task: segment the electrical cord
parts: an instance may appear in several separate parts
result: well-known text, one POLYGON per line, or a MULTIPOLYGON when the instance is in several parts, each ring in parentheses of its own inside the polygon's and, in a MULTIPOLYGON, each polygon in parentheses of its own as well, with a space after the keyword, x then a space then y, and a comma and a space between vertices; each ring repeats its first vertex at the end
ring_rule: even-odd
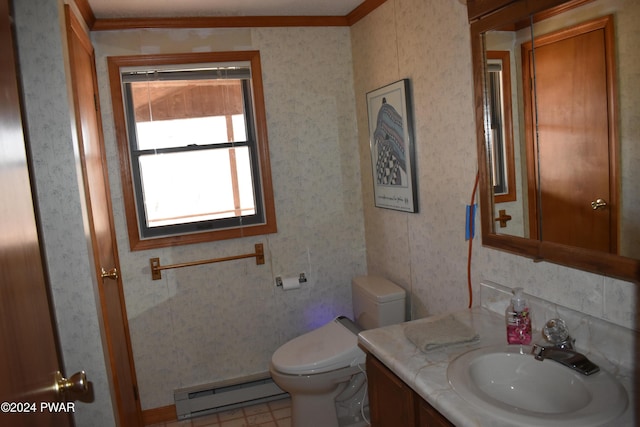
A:
MULTIPOLYGON (((471 269, 472 247, 473 240, 475 233, 475 214, 469 224, 471 230, 468 242, 468 253, 467 276, 468 285, 469 303, 468 308, 471 308, 473 303, 472 285, 471 278, 471 269)), ((478 185, 479 179, 479 170, 476 174, 475 181, 471 198, 471 202, 470 206, 474 207, 475 201, 475 197, 478 185)))
POLYGON ((368 379, 367 374, 365 369, 363 369, 362 365, 359 364, 358 367, 365 377, 364 392, 362 402, 360 409, 361 415, 364 421, 370 426, 371 424, 368 418, 366 417, 365 412, 365 408, 367 399, 368 385, 368 379))

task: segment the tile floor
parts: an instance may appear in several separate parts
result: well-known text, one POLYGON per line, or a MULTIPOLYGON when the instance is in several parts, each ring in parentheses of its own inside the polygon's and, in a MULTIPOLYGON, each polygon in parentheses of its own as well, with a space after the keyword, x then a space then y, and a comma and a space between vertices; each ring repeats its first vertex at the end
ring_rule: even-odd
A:
POLYGON ((146 427, 291 427, 291 405, 290 398, 278 400, 245 407, 180 421, 176 421, 154 424, 146 427))

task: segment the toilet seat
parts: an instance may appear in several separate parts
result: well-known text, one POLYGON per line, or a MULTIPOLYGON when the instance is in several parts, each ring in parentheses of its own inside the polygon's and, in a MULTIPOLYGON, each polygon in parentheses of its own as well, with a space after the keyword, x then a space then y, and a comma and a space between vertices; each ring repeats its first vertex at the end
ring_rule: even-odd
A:
POLYGON ((298 375, 317 374, 365 363, 365 354, 357 345, 357 336, 336 319, 323 326, 293 339, 280 347, 272 356, 272 365, 278 371, 285 374, 298 375))

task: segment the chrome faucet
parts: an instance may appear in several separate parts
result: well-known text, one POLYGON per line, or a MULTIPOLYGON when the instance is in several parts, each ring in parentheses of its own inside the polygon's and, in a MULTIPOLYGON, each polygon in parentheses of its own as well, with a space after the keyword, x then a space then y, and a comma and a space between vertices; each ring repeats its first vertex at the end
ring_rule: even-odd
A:
POLYGON ((535 359, 542 361, 546 359, 553 360, 566 366, 584 375, 590 375, 600 371, 599 367, 582 354, 574 350, 574 344, 575 340, 570 337, 563 319, 552 319, 548 321, 543 329, 543 334, 545 338, 551 345, 547 346, 536 344, 532 347, 531 353, 534 355, 535 359))
POLYGON ((546 347, 536 344, 535 343, 532 349, 532 353, 536 359, 542 361, 546 359, 553 360, 566 366, 584 375, 592 375, 600 370, 598 366, 592 362, 585 356, 577 351, 555 347, 546 347))

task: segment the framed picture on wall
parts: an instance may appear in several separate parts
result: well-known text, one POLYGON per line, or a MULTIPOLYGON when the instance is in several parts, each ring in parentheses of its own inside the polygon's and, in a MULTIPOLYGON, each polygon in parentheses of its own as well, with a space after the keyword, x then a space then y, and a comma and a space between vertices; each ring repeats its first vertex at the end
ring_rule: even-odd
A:
POLYGON ((413 121, 411 112, 410 85, 408 79, 404 79, 367 93, 367 105, 369 122, 370 148, 373 174, 374 196, 375 207, 391 209, 414 213, 418 211, 414 161, 413 121))

